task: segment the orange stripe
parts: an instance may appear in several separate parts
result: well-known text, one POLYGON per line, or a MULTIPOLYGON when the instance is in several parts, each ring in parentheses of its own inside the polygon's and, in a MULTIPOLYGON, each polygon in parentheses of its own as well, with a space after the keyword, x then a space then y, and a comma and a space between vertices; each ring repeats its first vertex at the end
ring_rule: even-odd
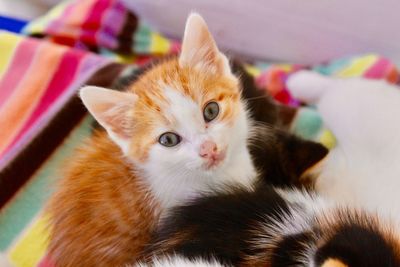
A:
POLYGON ((67 48, 59 46, 55 46, 49 43, 43 43, 39 49, 28 71, 22 79, 23 79, 17 88, 0 110, 0 154, 23 126, 25 122, 39 101, 46 89, 48 84, 57 68, 60 61, 67 48))
POLYGON ((70 13, 69 11, 70 16, 66 19, 66 25, 73 26, 81 26, 85 21, 88 13, 91 9, 95 2, 94 0, 81 0, 78 5, 74 6, 70 13))

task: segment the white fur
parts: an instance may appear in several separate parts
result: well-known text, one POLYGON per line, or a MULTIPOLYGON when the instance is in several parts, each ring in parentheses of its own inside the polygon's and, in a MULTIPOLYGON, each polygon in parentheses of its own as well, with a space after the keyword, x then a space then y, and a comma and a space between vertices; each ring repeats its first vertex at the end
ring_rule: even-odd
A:
POLYGON ((135 267, 222 267, 224 266, 214 260, 210 261, 208 261, 204 259, 200 259, 190 260, 176 255, 174 256, 167 256, 156 258, 153 259, 151 264, 140 263, 136 265, 133 266, 135 267))
MULTIPOLYGON (((281 242, 282 238, 302 233, 311 233, 316 222, 316 218, 326 212, 329 214, 330 209, 335 208, 332 202, 326 200, 315 194, 296 189, 291 190, 285 189, 276 189, 278 193, 287 201, 288 207, 288 211, 281 211, 283 218, 282 220, 274 220, 270 217, 266 218, 266 223, 262 223, 260 226, 261 230, 257 230, 258 235, 253 243, 255 248, 264 249, 269 249, 264 253, 272 252, 275 247, 281 242)), ((298 259, 298 261, 304 264, 300 266, 314 266, 314 257, 317 250, 316 243, 311 241, 304 245, 306 249, 300 250, 298 255, 292 255, 298 259)))
POLYGON ((165 115, 170 118, 168 125, 159 125, 158 135, 168 131, 177 132, 182 138, 181 143, 175 147, 165 147, 157 143, 150 149, 149 158, 143 169, 147 175, 147 180, 156 196, 165 208, 170 207, 196 196, 200 193, 209 191, 228 183, 234 183, 248 187, 252 187, 255 177, 255 172, 247 146, 247 141, 249 133, 249 123, 243 103, 239 114, 233 126, 228 125, 216 119, 206 127, 203 116, 203 108, 189 98, 184 96, 174 89, 165 86, 165 94, 169 102, 167 109, 163 111, 165 115), (207 140, 213 140, 219 149, 226 151, 226 157, 219 165, 212 169, 207 169, 204 164, 206 160, 199 155, 200 145, 207 140))
POLYGON ((288 82, 289 88, 295 97, 313 102, 316 106, 328 128, 331 129, 337 139, 338 143, 325 160, 320 176, 316 182, 316 189, 322 195, 343 204, 365 208, 371 211, 376 211, 394 218, 400 223, 400 88, 383 81, 369 80, 360 78, 338 79, 324 77, 306 72, 301 72, 292 76, 288 82))

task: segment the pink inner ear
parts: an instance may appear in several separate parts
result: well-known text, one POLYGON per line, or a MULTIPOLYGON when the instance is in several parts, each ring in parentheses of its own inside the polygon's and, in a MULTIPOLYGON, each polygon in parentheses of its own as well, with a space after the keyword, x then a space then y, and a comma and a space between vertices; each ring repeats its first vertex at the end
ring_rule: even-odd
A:
POLYGON ((102 126, 112 135, 122 138, 129 138, 133 125, 133 119, 129 115, 129 110, 133 108, 137 97, 135 94, 127 92, 120 92, 113 90, 91 86, 81 89, 80 95, 83 102, 89 111, 102 126))
POLYGON ((191 14, 188 18, 186 25, 183 41, 181 54, 179 60, 180 66, 183 67, 198 67, 196 66, 204 67, 206 71, 213 69, 220 74, 230 73, 230 70, 224 69, 230 65, 224 63, 224 55, 220 53, 211 34, 208 29, 206 24, 201 16, 197 14, 191 14))

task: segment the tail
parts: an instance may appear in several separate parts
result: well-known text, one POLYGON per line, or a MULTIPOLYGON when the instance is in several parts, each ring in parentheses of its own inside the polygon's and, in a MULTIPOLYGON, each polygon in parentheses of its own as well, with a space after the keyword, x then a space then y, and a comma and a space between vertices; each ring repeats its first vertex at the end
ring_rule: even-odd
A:
POLYGON ((327 227, 321 227, 321 233, 326 236, 321 239, 326 241, 320 244, 314 256, 316 262, 315 266, 328 267, 336 267, 349 266, 353 267, 372 266, 400 266, 399 241, 388 227, 380 222, 379 218, 370 216, 361 212, 352 212, 348 210, 341 210, 330 218, 336 217, 326 224, 327 227))

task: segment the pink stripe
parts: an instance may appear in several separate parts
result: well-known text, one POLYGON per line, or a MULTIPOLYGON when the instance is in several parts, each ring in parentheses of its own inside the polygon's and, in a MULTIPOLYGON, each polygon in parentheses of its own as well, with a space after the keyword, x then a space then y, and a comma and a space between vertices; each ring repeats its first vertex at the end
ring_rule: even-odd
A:
POLYGON ((68 87, 74 80, 79 64, 84 56, 84 54, 75 50, 68 50, 63 56, 55 73, 47 87, 45 93, 28 119, 22 128, 12 141, 7 147, 4 151, 4 154, 8 152, 31 128, 35 126, 35 122, 42 116, 55 101, 68 87))
POLYGON ((111 6, 114 1, 112 0, 98 0, 92 8, 90 12, 88 12, 88 14, 86 18, 84 23, 82 25, 82 34, 80 38, 83 42, 93 45, 96 45, 96 33, 100 30, 101 30, 100 24, 106 10, 111 6))
POLYGON ((40 261, 37 266, 38 267, 55 267, 54 263, 53 263, 48 255, 45 255, 40 261))
POLYGON ((381 58, 376 62, 365 72, 363 76, 367 78, 380 79, 386 78, 386 75, 391 64, 388 60, 384 58, 381 58))
POLYGON ((47 27, 44 31, 45 33, 49 33, 53 34, 55 33, 59 33, 60 29, 64 27, 65 27, 66 20, 72 12, 74 9, 74 5, 71 4, 66 6, 61 15, 58 16, 58 18, 50 22, 47 27))
POLYGON ((22 79, 27 71, 36 53, 35 53, 39 45, 38 41, 30 38, 26 38, 20 42, 16 51, 15 52, 11 63, 8 67, 6 72, 0 82, 0 109, 11 94, 12 95, 13 91, 17 88, 19 83, 22 79))
POLYGON ((84 84, 96 71, 103 67, 111 61, 93 54, 86 53, 85 57, 80 64, 79 68, 76 72, 75 78, 66 91, 55 100, 53 104, 49 107, 49 111, 43 114, 37 122, 35 126, 31 128, 23 138, 19 140, 9 152, 0 157, 0 170, 9 164, 10 161, 18 155, 22 150, 46 125, 54 116, 54 114, 58 113, 69 99, 75 95, 78 88, 84 84))

